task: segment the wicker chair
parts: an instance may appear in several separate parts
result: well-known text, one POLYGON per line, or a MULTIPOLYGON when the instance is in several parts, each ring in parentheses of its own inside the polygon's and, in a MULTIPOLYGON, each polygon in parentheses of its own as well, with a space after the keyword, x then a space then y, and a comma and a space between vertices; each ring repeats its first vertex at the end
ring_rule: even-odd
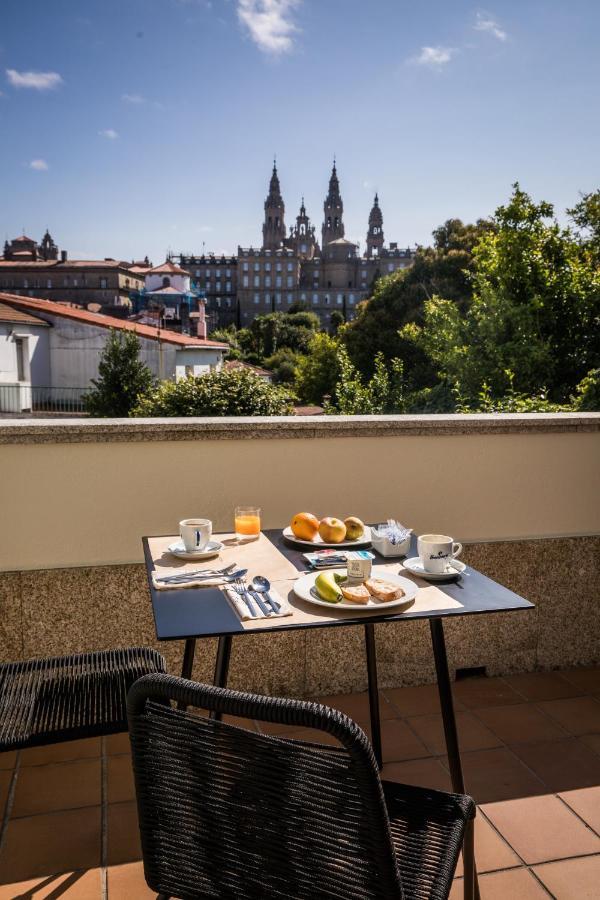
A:
MULTIPOLYGON (((160 674, 139 679, 128 695, 128 713, 145 875, 148 885, 162 897, 192 898, 313 900, 323 897, 345 900, 447 898, 466 831, 472 833, 473 801, 466 796, 381 782, 370 743, 360 728, 341 712, 313 703, 249 695, 160 674), (332 746, 262 734, 173 706, 172 702, 216 713, 323 730, 342 744, 332 746)), ((471 852, 465 868, 469 892, 473 889, 471 852)))
POLYGON ((129 688, 139 678, 150 673, 165 673, 165 659, 153 649, 136 647, 59 657, 30 660, 0 665, 0 752, 127 731, 126 699, 129 688))

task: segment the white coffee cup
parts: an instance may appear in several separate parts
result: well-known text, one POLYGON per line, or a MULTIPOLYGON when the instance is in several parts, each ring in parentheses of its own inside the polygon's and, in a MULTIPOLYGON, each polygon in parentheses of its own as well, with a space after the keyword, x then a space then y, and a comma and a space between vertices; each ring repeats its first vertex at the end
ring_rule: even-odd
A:
POLYGON ((417 546, 418 554, 425 571, 433 574, 437 574, 445 572, 448 566, 450 560, 459 556, 462 551, 462 544, 458 542, 454 542, 452 538, 446 535, 432 534, 426 534, 418 536, 417 546))
POLYGON ((212 521, 204 518, 190 518, 180 521, 179 526, 180 535, 187 552, 195 552, 204 550, 211 538, 212 532, 212 521))

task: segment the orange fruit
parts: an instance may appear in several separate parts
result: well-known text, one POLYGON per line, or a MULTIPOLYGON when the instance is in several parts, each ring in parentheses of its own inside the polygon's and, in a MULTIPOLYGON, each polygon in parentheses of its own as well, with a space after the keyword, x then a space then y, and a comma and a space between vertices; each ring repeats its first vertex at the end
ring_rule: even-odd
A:
POLYGON ((325 517, 319 524, 318 531, 321 538, 325 543, 340 543, 346 538, 346 525, 339 519, 331 517, 325 517))
POLYGON ((291 528, 295 537, 302 540, 313 541, 319 530, 319 520, 311 513, 302 512, 294 516, 291 521, 291 528))

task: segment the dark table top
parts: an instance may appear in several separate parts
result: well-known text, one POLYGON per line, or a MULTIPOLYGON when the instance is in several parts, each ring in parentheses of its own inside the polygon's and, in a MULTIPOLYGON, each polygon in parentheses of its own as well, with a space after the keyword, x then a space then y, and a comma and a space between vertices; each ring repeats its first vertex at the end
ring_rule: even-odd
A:
MULTIPOLYGON (((448 582, 437 582, 435 587, 462 605, 427 612, 407 610, 403 612, 361 613, 357 614, 331 611, 316 607, 324 615, 319 620, 308 622, 291 621, 291 617, 281 617, 254 621, 248 629, 232 608, 220 589, 202 588, 156 590, 151 579, 153 564, 147 537, 143 537, 143 546, 156 631, 158 640, 167 640, 249 634, 305 628, 332 627, 388 622, 505 612, 532 609, 532 603, 468 566, 463 576, 448 582)), ((280 530, 268 530, 263 533, 299 572, 307 570, 301 551, 291 547, 285 542, 280 530)), ((374 565, 383 565, 403 561, 381 557, 374 550, 375 556, 374 565)), ((416 539, 412 539, 411 555, 416 555, 416 539)))

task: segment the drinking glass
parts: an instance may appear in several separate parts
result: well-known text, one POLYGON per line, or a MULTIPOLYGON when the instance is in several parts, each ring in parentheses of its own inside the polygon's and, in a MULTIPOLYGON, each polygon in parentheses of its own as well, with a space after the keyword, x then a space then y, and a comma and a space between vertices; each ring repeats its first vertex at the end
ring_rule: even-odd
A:
POLYGON ((260 515, 261 511, 260 507, 250 506, 239 506, 235 508, 235 536, 238 541, 244 541, 257 539, 260 533, 261 527, 260 515))

